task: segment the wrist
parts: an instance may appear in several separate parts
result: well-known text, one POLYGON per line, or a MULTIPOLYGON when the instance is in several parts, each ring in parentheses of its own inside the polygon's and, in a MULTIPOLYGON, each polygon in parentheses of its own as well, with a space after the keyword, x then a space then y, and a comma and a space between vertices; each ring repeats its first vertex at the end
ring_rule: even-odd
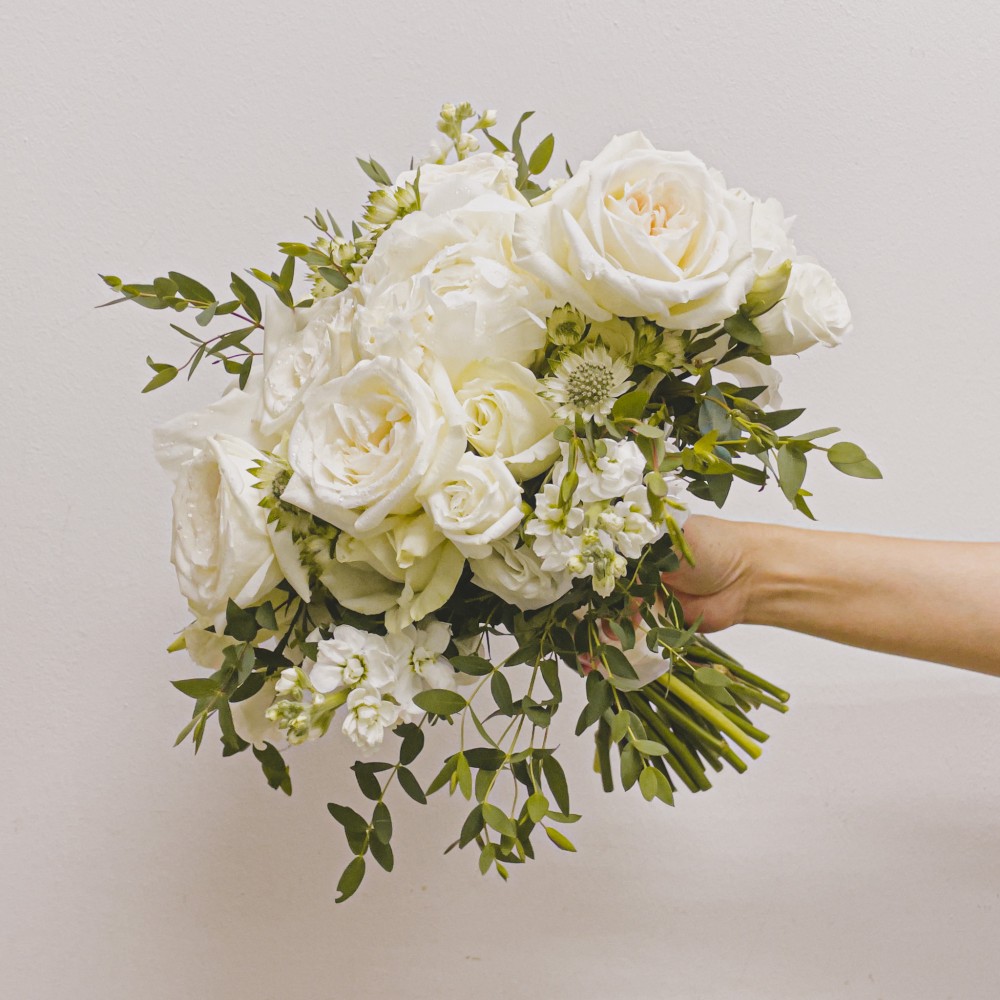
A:
POLYGON ((745 593, 743 624, 779 625, 784 616, 781 609, 801 584, 800 559, 798 555, 804 542, 804 533, 797 529, 767 524, 747 523, 744 527, 745 536, 743 550, 745 593))

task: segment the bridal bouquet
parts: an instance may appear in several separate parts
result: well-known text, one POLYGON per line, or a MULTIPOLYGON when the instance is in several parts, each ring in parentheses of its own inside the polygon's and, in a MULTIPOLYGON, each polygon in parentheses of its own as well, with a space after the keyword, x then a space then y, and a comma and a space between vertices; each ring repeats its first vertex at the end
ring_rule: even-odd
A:
POLYGON ((419 803, 444 787, 471 803, 453 847, 475 845, 483 874, 534 858, 539 833, 560 849, 575 850, 565 831, 576 819, 551 726, 567 684, 583 684, 585 700, 575 734, 592 733, 600 782, 672 804, 677 789, 707 790, 709 770, 744 769, 767 737, 748 717, 760 705, 783 711, 788 694, 740 665, 686 621, 660 575, 691 559, 682 526, 693 501, 723 505, 735 480, 761 487, 773 479, 796 509, 811 517, 804 481, 809 454, 819 452, 846 474, 874 478, 880 473, 856 444, 820 444, 836 427, 795 434, 787 428, 803 411, 781 409, 772 358, 839 341, 851 325, 847 302, 827 270, 796 253, 781 205, 726 186, 722 176, 689 153, 657 150, 640 132, 619 136, 564 178, 540 182, 554 152, 551 134, 525 153, 522 116, 507 143, 495 136, 495 113, 445 104, 430 157, 393 178, 374 160, 358 161, 374 186, 349 236, 317 209, 312 243, 282 243, 283 267, 232 275, 228 297, 177 271, 143 285, 105 277, 122 301, 194 316, 195 326, 171 323, 191 352, 180 364, 154 362, 147 392, 208 364, 221 365, 235 380, 216 403, 158 429, 157 456, 174 481, 172 561, 193 619, 177 641, 207 673, 173 683, 194 705, 180 737, 199 747, 214 716, 225 756, 253 750, 271 787, 292 791, 282 750, 325 737, 357 758, 352 768, 369 809, 329 804, 353 855, 339 882, 339 902, 357 890, 370 860, 393 869, 391 799, 394 786, 419 803), (447 725, 451 752, 426 775, 417 766, 428 727, 447 725))

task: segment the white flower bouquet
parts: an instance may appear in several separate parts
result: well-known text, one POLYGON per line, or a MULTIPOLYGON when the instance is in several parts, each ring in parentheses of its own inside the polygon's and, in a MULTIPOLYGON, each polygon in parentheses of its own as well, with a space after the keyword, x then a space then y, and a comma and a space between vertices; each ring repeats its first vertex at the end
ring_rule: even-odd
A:
POLYGON ((180 737, 201 745, 210 718, 217 718, 225 756, 252 749, 272 787, 292 791, 282 750, 325 736, 361 753, 352 768, 371 811, 330 803, 353 855, 339 882, 339 902, 356 892, 370 859, 388 871, 394 866, 388 794, 394 785, 419 803, 443 787, 472 803, 454 846, 477 846, 480 869, 508 878, 509 866, 534 858, 535 833, 572 852, 564 828, 577 820, 550 730, 568 676, 586 687, 576 735, 593 732, 599 780, 671 804, 679 787, 701 792, 726 764, 742 772, 767 736, 747 716, 762 705, 784 712, 788 695, 732 659, 687 621, 660 576, 688 558, 682 524, 692 502, 724 503, 736 479, 760 488, 773 479, 796 509, 811 517, 803 484, 808 455, 818 450, 847 475, 874 478, 880 474, 856 444, 820 444, 835 428, 794 435, 785 428, 803 411, 781 409, 772 357, 839 341, 851 325, 847 302, 826 270, 796 254, 781 205, 727 187, 721 175, 690 154, 659 151, 639 132, 616 137, 592 160, 543 187, 537 180, 552 159, 552 135, 524 154, 521 117, 507 144, 494 136, 495 114, 445 105, 437 125, 442 137, 430 159, 392 179, 375 160, 359 161, 375 186, 349 237, 317 209, 313 243, 281 243, 284 265, 274 274, 252 268, 266 303, 244 277, 232 273, 229 299, 177 271, 143 285, 105 277, 122 301, 196 316, 195 329, 172 324, 191 350, 181 365, 153 362, 148 392, 210 361, 236 378, 218 402, 158 430, 157 454, 174 481, 172 559, 193 620, 175 643, 209 673, 173 683, 195 703, 180 737), (415 773, 427 727, 445 723, 453 746, 435 776, 415 773), (309 272, 309 295, 292 290, 297 262, 309 272))

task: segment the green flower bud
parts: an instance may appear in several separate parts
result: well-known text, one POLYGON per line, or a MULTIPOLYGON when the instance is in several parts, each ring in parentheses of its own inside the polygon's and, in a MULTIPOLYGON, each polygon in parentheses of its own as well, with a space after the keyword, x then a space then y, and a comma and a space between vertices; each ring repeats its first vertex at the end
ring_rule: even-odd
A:
POLYGON ((745 308, 750 317, 756 317, 765 313, 778 303, 785 294, 792 266, 791 260, 787 260, 778 267, 766 274, 757 277, 747 296, 745 308))
POLYGON ((558 308, 550 315, 547 321, 547 334, 549 341, 560 346, 575 346, 583 340, 587 330, 587 324, 585 319, 579 311, 567 305, 558 308))

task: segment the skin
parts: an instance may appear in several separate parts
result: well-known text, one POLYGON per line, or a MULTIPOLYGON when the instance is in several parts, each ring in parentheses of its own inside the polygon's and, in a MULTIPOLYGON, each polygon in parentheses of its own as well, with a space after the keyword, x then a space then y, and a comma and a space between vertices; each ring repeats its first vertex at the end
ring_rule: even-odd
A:
POLYGON ((864 648, 943 663, 1000 677, 1000 543, 939 542, 822 531, 691 516, 684 529, 696 563, 664 575, 664 580, 681 604, 689 623, 702 616, 703 631, 715 631, 740 623, 776 626, 864 648))

